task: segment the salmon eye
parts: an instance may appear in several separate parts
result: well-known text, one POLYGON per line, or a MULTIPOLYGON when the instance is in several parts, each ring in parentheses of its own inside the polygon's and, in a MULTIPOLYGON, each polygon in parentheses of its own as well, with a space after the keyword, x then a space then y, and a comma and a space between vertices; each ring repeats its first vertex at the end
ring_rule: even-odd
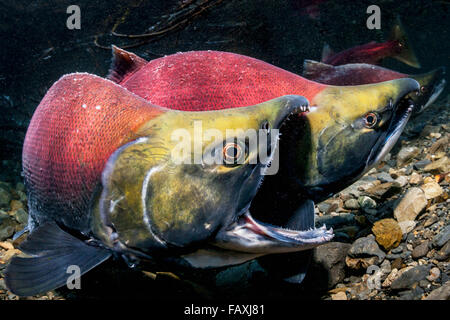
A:
POLYGON ((376 125, 378 121, 378 117, 377 114, 373 113, 374 112, 369 112, 369 113, 365 115, 364 120, 365 126, 368 128, 372 128, 376 125))
POLYGON ((427 88, 424 86, 421 86, 420 90, 423 94, 424 93, 427 91, 427 88))
POLYGON ((243 153, 242 147, 238 144, 234 142, 230 142, 226 143, 223 149, 223 154, 224 164, 229 165, 234 165, 238 164, 238 159, 239 161, 242 157, 243 153))

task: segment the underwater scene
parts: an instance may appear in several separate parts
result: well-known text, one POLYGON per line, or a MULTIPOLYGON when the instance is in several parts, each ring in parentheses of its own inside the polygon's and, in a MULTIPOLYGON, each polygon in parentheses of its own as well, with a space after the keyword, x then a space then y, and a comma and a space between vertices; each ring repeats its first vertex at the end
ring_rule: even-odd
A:
POLYGON ((179 315, 264 315, 264 304, 201 308, 200 300, 214 306, 214 301, 393 300, 450 300, 450 95, 447 71, 450 67, 450 1, 421 0, 401 1, 301 0, 250 0, 0 1, 0 300, 99 300, 103 299, 184 301, 179 315))

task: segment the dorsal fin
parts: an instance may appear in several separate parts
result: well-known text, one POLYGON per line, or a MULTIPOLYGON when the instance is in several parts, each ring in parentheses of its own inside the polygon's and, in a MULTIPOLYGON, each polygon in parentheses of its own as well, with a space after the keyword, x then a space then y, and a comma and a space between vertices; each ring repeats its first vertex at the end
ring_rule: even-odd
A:
POLYGON ((147 63, 146 60, 130 52, 124 50, 116 46, 112 45, 112 50, 113 56, 111 66, 107 76, 107 80, 108 79, 119 84, 124 82, 133 74, 147 63))
POLYGON ((334 66, 313 60, 306 59, 304 60, 303 71, 303 76, 309 79, 314 79, 320 77, 322 71, 330 70, 334 68, 334 66))
POLYGON ((325 61, 334 54, 334 52, 331 48, 326 42, 323 47, 322 52, 321 61, 325 61))

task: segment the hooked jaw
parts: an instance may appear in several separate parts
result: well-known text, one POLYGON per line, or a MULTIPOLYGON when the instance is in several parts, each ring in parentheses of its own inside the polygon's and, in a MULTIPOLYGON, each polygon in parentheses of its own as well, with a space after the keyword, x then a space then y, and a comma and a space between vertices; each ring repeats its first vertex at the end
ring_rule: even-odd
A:
POLYGON ((299 230, 286 229, 257 221, 251 216, 248 210, 227 228, 220 230, 216 237, 214 245, 224 249, 242 252, 258 254, 267 254, 293 252, 310 249, 329 241, 334 237, 332 228, 328 229, 324 226, 303 231, 299 230))
MULTIPOLYGON (((309 230, 296 230, 279 227, 258 221, 251 216, 249 209, 251 201, 243 207, 238 215, 225 226, 218 231, 212 244, 222 249, 253 255, 262 255, 278 253, 293 252, 310 249, 331 240, 334 237, 332 229, 327 230, 325 226, 315 229, 313 225, 309 230)), ((302 103, 298 100, 292 100, 279 119, 277 127, 282 128, 290 119, 310 110, 308 104, 302 103)), ((304 214, 309 216, 310 220, 314 221, 314 209, 313 207, 304 214)), ((272 149, 272 154, 276 151, 272 149)))
POLYGON ((416 106, 413 100, 414 96, 418 94, 418 90, 412 91, 399 97, 392 106, 394 110, 394 115, 391 120, 387 134, 383 140, 379 142, 377 147, 373 149, 366 163, 366 171, 374 166, 382 160, 393 147, 399 138, 403 131, 416 106))

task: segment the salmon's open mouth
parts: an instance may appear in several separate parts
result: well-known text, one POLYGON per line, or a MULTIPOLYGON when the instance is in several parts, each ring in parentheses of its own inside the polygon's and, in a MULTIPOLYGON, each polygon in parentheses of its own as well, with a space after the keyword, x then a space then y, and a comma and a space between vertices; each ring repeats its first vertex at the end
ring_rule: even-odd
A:
MULTIPOLYGON (((261 255, 277 253, 294 252, 310 249, 327 242, 333 238, 333 230, 323 226, 319 228, 314 228, 314 207, 309 207, 308 210, 304 210, 303 214, 307 215, 306 220, 312 221, 308 230, 300 230, 285 228, 256 220, 251 214, 249 209, 251 204, 250 200, 243 208, 234 220, 229 223, 229 225, 219 230, 215 238, 214 245, 223 249, 253 254, 261 255)), ((309 106, 302 105, 285 114, 279 126, 280 129, 288 127, 290 122, 295 122, 295 119, 310 110, 309 106)), ((261 171, 264 171, 264 167, 261 171)))

